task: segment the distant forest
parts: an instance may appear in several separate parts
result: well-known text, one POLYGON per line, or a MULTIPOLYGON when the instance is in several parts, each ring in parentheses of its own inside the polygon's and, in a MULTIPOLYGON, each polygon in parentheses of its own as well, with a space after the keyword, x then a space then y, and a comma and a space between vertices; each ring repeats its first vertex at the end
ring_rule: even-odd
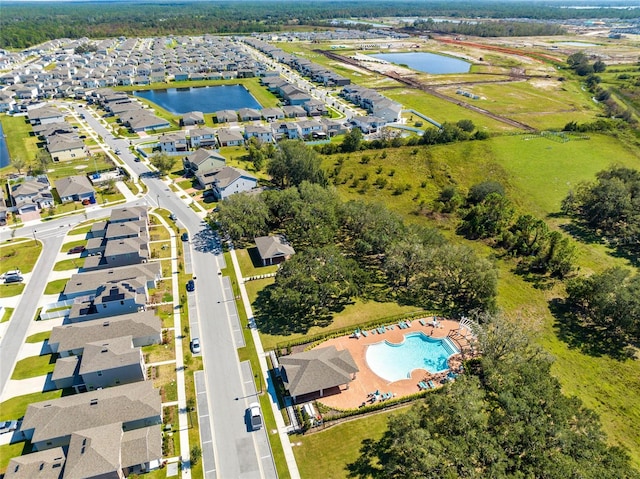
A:
MULTIPOLYGON (((567 9, 560 3, 540 2, 444 1, 370 0, 296 2, 279 0, 247 1, 224 0, 211 2, 190 1, 144 2, 134 3, 127 0, 106 2, 3 2, 0 18, 0 49, 22 49, 58 38, 102 38, 124 36, 130 37, 170 35, 222 34, 262 32, 287 30, 297 26, 327 27, 329 20, 336 18, 419 17, 490 18, 516 20, 521 19, 550 20, 584 19, 593 17, 631 19, 640 17, 639 9, 601 8, 593 9, 567 9)), ((517 35, 522 28, 505 29, 517 35)))

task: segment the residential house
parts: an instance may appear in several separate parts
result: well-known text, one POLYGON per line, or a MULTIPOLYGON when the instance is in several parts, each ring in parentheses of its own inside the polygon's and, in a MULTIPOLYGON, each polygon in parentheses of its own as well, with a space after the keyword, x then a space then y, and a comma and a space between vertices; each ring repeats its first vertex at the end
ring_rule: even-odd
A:
POLYGON ((217 146, 216 131, 215 129, 208 127, 204 127, 200 128, 194 128, 189 131, 189 137, 190 147, 194 149, 201 148, 214 148, 217 146))
POLYGON ((302 106, 298 105, 284 105, 282 109, 286 117, 295 118, 303 118, 307 117, 307 112, 302 106))
POLYGON ((298 124, 300 131, 300 135, 304 138, 311 138, 324 137, 325 135, 322 123, 316 120, 301 120, 298 124))
POLYGON ((73 299, 77 297, 91 295, 95 296, 100 288, 106 285, 126 281, 137 282, 146 296, 148 296, 148 290, 157 287, 157 282, 161 279, 162 275, 161 266, 159 262, 148 262, 145 263, 100 270, 92 272, 85 272, 72 275, 66 284, 62 296, 63 299, 73 299))
POLYGON ((248 121, 253 121, 260 120, 262 117, 260 111, 252 108, 242 108, 238 110, 238 115, 241 121, 245 122, 248 121))
POLYGON ((357 116, 352 118, 351 121, 354 125, 361 129, 361 131, 365 134, 373 133, 377 131, 379 127, 386 125, 386 121, 376 117, 368 115, 370 116, 357 116))
POLYGON ((36 211, 53 206, 54 202, 53 196, 50 190, 50 185, 46 175, 41 175, 36 178, 30 177, 26 177, 25 181, 20 183, 11 185, 11 195, 14 206, 10 210, 16 211, 20 214, 36 211))
POLYGON ((27 439, 31 442, 33 450, 40 451, 53 448, 70 446, 71 437, 74 433, 117 423, 123 431, 129 431, 152 426, 159 426, 162 422, 162 408, 159 390, 155 389, 150 381, 141 381, 124 385, 29 404, 22 423, 21 429, 27 439))
POLYGON ((4 479, 63 479, 63 474, 65 463, 65 452, 62 447, 56 447, 50 449, 15 457, 11 459, 4 475, 4 479))
POLYGON ((64 121, 64 115, 61 111, 53 107, 45 106, 40 108, 29 110, 27 114, 29 121, 32 125, 39 125, 43 124, 60 122, 64 121))
POLYGON ((246 125, 244 135, 247 140, 251 138, 256 138, 262 143, 269 143, 273 142, 273 134, 270 128, 263 125, 246 125))
POLYGON ((217 133, 218 141, 221 146, 242 146, 244 143, 244 137, 242 133, 238 130, 234 129, 220 128, 217 133))
POLYGON ((83 271, 89 271, 143 263, 147 262, 149 258, 149 249, 147 240, 137 237, 132 237, 121 239, 107 241, 102 254, 87 257, 83 267, 83 271))
POLYGON ((238 120, 238 113, 233 110, 220 110, 220 111, 215 112, 216 123, 220 123, 237 122, 238 120))
POLYGON ((301 138, 300 129, 298 123, 289 121, 285 122, 277 122, 272 124, 272 129, 275 139, 278 140, 283 139, 281 138, 295 139, 301 138))
POLYGON ((158 140, 159 147, 163 153, 174 154, 181 153, 189 151, 189 143, 186 137, 186 133, 183 131, 175 131, 177 132, 166 133, 161 136, 158 140))
POLYGON ((47 143, 46 147, 54 161, 67 161, 75 159, 87 157, 88 153, 83 141, 74 133, 69 134, 56 134, 47 138, 47 143))
POLYGON ((275 108, 262 108, 261 113, 263 119, 270 122, 276 120, 283 119, 285 115, 282 109, 274 107, 275 108))
POLYGON ((223 200, 227 198, 233 194, 251 191, 252 189, 257 187, 257 178, 242 170, 230 167, 226 167, 215 171, 212 176, 212 181, 207 184, 211 184, 215 195, 218 199, 223 200))
POLYGON ((328 115, 328 110, 324 102, 318 100, 312 99, 303 105, 304 110, 307 112, 308 116, 312 116, 312 117, 328 115))
POLYGON ((86 176, 82 175, 72 175, 74 176, 64 177, 55 181, 56 190, 62 203, 87 200, 91 203, 95 203, 95 190, 86 176))
POLYGON ((225 166, 226 162, 225 158, 217 152, 211 150, 199 149, 183 159, 183 164, 185 172, 189 175, 196 175, 200 172, 206 172, 219 169, 225 166))
POLYGON ((317 348, 279 358, 281 376, 284 384, 294 402, 311 397, 315 398, 324 396, 326 392, 333 394, 339 392, 343 387, 347 387, 359 370, 353 358, 348 350, 338 350, 334 345, 329 347, 317 348))
POLYGON ((203 125, 205 122, 203 113, 199 111, 190 111, 192 112, 185 113, 182 117, 180 121, 181 125, 186 126, 203 125))
POLYGON ((11 95, 4 92, 0 92, 0 113, 8 112, 13 110, 16 104, 16 102, 11 95))
POLYGON ((60 358, 82 355, 86 344, 94 342, 107 341, 118 337, 131 336, 133 347, 141 347, 153 344, 160 344, 162 337, 161 321, 152 309, 146 311, 104 318, 103 320, 87 321, 56 326, 52 330, 48 344, 52 352, 58 354, 60 358))
POLYGON ((73 323, 119 315, 128 314, 144 311, 148 298, 140 284, 134 280, 124 280, 126 281, 115 282, 104 285, 98 288, 95 296, 76 297, 69 311, 68 318, 68 322, 73 323))
POLYGON ((132 345, 132 336, 123 336, 115 338, 86 343, 83 348, 82 356, 70 356, 57 359, 51 379, 59 390, 72 387, 78 392, 87 391, 147 380, 146 367, 141 349, 132 345))
POLYGON ((288 260, 296 251, 293 249, 282 235, 272 235, 268 236, 257 237, 254 239, 263 266, 278 264, 288 260))

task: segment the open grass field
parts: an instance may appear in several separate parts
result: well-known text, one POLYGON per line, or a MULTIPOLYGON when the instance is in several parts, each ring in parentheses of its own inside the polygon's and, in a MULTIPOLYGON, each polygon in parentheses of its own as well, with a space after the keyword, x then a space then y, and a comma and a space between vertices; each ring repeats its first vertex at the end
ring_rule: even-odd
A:
MULTIPOLYGON (((610 166, 612 162, 638 168, 640 163, 639 153, 620 140, 602 135, 592 135, 590 140, 559 143, 543 138, 524 140, 524 135, 496 137, 487 141, 463 143, 427 148, 388 150, 386 158, 378 151, 359 152, 346 158, 338 175, 337 189, 342 199, 377 199, 404 216, 407 221, 434 225, 426 216, 416 214, 420 201, 432 202, 443 185, 454 185, 465 193, 471 185, 489 179, 500 181, 521 212, 531 212, 557 226, 559 220, 547 216, 558 211, 562 199, 576 182, 593 179, 595 173, 610 166), (380 190, 373 185, 376 177, 384 177, 390 184, 380 190), (407 184, 411 187, 401 195, 393 194, 396 184, 407 184), (362 154, 371 156, 368 163, 361 162, 362 154), (358 185, 354 187, 354 179, 359 179, 358 185), (363 182, 370 184, 363 189, 363 182)), ((598 412, 611 443, 621 444, 629 449, 636 465, 640 466, 640 434, 637 427, 640 400, 635 392, 640 388, 640 367, 635 360, 622 361, 603 356, 592 356, 560 339, 561 323, 551 314, 549 303, 564 294, 560 283, 547 290, 538 289, 514 273, 512 262, 497 261, 500 271, 498 303, 507 315, 527 323, 539 344, 557 359, 552 370, 562 383, 565 393, 579 397, 598 412)), ((603 245, 578 244, 578 259, 581 269, 599 271, 614 264, 624 265, 626 260, 612 257, 603 245)), ((470 242, 458 237, 450 230, 442 232, 453 241, 469 244, 483 256, 493 257, 493 251, 482 243, 470 242)), ((325 159, 323 165, 330 171, 334 170, 339 154, 325 159)), ((439 222, 438 226, 452 228, 453 224, 439 222)), ((334 321, 342 322, 345 309, 334 321)))
POLYGON ((329 428, 323 431, 302 436, 292 436, 291 440, 295 457, 302 477, 306 479, 341 479, 347 477, 346 465, 358 458, 362 440, 367 439, 377 440, 381 438, 387 427, 388 417, 406 410, 406 408, 400 408, 390 412, 385 412, 369 415, 365 418, 349 421, 329 428), (328 462, 326 458, 332 458, 328 462))
POLYGON ((95 155, 91 158, 83 158, 66 161, 57 162, 49 164, 49 168, 47 172, 47 175, 51 183, 57 179, 80 174, 81 175, 89 172, 109 170, 115 168, 114 164, 109 158, 104 155, 95 155))
MULTIPOLYGON (((573 81, 560 81, 552 78, 494 84, 480 84, 470 85, 464 89, 483 98, 472 102, 477 105, 492 112, 518 120, 540 129, 560 129, 568 122, 572 120, 582 122, 591 120, 599 111, 597 105, 591 101, 589 93, 581 90, 578 83, 573 81), (555 123, 559 118, 561 123, 555 123)), ((451 97, 456 97, 456 87, 439 89, 451 97)))
POLYGON ((0 298, 5 298, 14 296, 18 295, 22 293, 25 287, 25 283, 13 283, 9 284, 3 283, 0 286, 0 298))
MULTIPOLYGON (((37 145, 38 141, 37 137, 31 135, 32 127, 26 120, 26 116, 10 116, 6 114, 0 114, 0 120, 8 149, 10 158, 20 158, 27 161, 33 160, 38 150, 37 145)), ((9 166, 5 169, 15 171, 14 167, 9 166)))
POLYGON ((39 241, 29 240, 15 240, 8 242, 4 242, 0 247, 0 268, 4 274, 6 271, 19 269, 23 274, 31 272, 42 250, 42 245, 39 241))
POLYGON ((9 321, 13 313, 14 309, 9 307, 4 307, 2 316, 0 319, 0 323, 4 322, 9 321))

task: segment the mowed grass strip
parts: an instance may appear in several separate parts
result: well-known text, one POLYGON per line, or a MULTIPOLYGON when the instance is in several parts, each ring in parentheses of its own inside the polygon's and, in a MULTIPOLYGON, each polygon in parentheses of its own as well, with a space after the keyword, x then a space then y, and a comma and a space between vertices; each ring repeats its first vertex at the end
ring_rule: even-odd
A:
POLYGON ((55 366, 56 356, 49 354, 47 355, 33 356, 22 359, 16 362, 16 365, 11 378, 13 380, 18 380, 42 376, 47 374, 53 372, 55 366))
POLYGON ((323 431, 301 436, 291 436, 293 450, 301 476, 306 479, 340 479, 348 477, 346 466, 358 458, 363 439, 379 440, 387 429, 388 417, 406 411, 406 406, 389 412, 383 412, 352 420, 329 428, 323 431))
POLYGON ((69 279, 60 279, 56 280, 47 283, 44 294, 48 295, 55 294, 59 294, 63 292, 66 285, 69 279))
POLYGON ((42 244, 38 241, 31 239, 28 240, 6 242, 0 245, 0 269, 4 272, 19 269, 23 274, 31 272, 42 250, 42 244))

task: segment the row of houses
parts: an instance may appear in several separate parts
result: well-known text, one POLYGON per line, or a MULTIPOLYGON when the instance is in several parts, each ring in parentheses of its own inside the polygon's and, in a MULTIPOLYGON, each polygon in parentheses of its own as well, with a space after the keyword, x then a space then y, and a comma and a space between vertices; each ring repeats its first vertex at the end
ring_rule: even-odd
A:
POLYGON ((83 141, 78 134, 76 129, 66 121, 63 113, 55 107, 47 106, 28 110, 27 117, 29 122, 32 126, 34 135, 43 140, 45 147, 50 154, 53 161, 64 161, 87 157, 89 153, 83 141))
POLYGON ((257 62, 235 38, 205 35, 196 37, 160 37, 152 39, 119 39, 91 40, 87 38, 75 40, 64 39, 47 43, 35 52, 40 55, 40 59, 0 75, 0 84, 5 86, 1 100, 0 111, 10 111, 25 101, 62 97, 84 97, 87 92, 104 87, 142 85, 173 81, 231 79, 257 76, 266 68, 261 63, 257 62), (76 49, 88 45, 94 46, 95 52, 76 53, 76 49))
MULTIPOLYGON (((5 208, 5 220, 7 211, 20 214, 38 211, 54 206, 55 200, 51 185, 46 174, 36 176, 25 176, 10 183, 10 199, 5 208)), ((87 177, 83 175, 74 175, 56 180, 54 184, 57 193, 62 203, 75 201, 95 203, 95 189, 87 177)))
MULTIPOLYGON (((72 275, 59 299, 73 302, 62 326, 53 327, 48 344, 53 354, 58 356, 51 379, 56 388, 76 392, 60 398, 29 404, 21 425, 21 431, 32 446, 32 453, 11 459, 5 474, 6 479, 77 479, 89 477, 123 477, 148 471, 162 464, 162 406, 160 393, 147 378, 147 367, 141 347, 162 342, 162 329, 160 320, 154 312, 146 309, 149 288, 155 287, 161 276, 160 263, 133 262, 126 266, 97 268, 72 275)), ((148 221, 145 207, 115 209, 108 220, 95 226, 90 235, 91 248, 99 250, 105 245, 98 245, 96 239, 109 242, 137 236, 148 243, 148 221)))

